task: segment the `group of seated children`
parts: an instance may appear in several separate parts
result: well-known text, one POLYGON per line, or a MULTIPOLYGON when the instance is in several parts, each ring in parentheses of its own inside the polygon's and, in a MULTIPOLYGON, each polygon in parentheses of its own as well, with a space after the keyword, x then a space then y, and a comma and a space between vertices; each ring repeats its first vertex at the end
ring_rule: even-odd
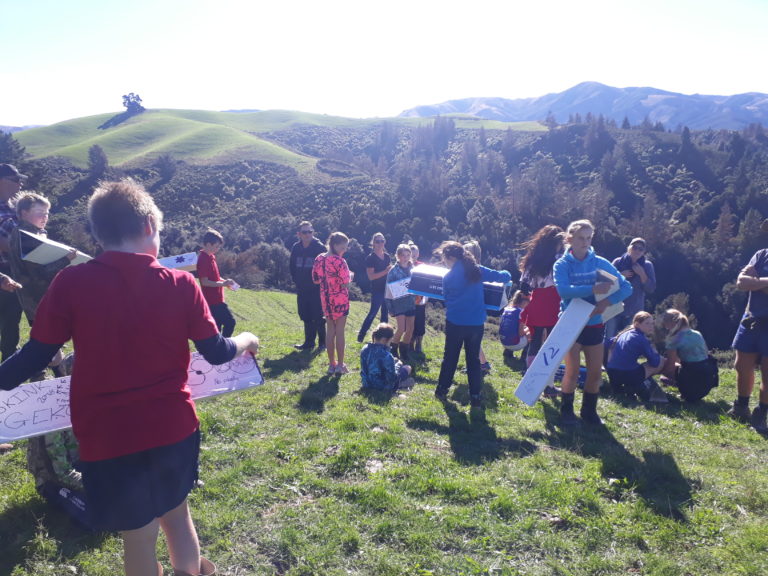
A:
POLYGON ((708 394, 710 390, 718 385, 717 361, 708 353, 707 345, 701 333, 691 328, 688 318, 678 310, 669 308, 663 316, 663 327, 666 332, 666 357, 662 357, 654 347, 651 339, 654 333, 654 318, 650 313, 642 311, 635 314, 632 325, 615 336, 610 342, 606 369, 614 393, 636 396, 646 401, 666 402, 666 396, 654 381, 652 376, 661 374, 662 382, 678 388, 682 399, 688 402, 696 402, 708 394), (637 362, 641 357, 647 360, 641 364, 637 362))

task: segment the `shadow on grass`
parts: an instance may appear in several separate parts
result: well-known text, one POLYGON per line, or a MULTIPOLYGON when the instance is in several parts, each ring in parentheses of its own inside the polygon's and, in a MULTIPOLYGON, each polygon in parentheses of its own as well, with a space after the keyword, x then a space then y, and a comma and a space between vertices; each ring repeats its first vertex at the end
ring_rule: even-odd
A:
POLYGON ((693 416, 697 421, 713 423, 719 422, 721 418, 732 405, 722 400, 714 402, 703 399, 693 403, 684 401, 675 395, 669 393, 670 389, 665 389, 669 402, 665 404, 646 402, 624 394, 616 394, 610 393, 606 395, 614 402, 626 408, 637 408, 644 405, 646 409, 671 417, 684 417, 689 418, 693 416))
POLYGON ((264 378, 277 378, 285 372, 301 372, 309 367, 314 357, 313 353, 309 351, 294 351, 278 359, 264 359, 263 364, 264 378))
POLYGON ((636 492, 656 514, 687 523, 687 512, 691 505, 691 483, 684 477, 673 456, 668 453, 656 451, 644 451, 642 460, 630 453, 613 435, 605 426, 591 426, 586 424, 570 429, 563 429, 558 426, 560 414, 557 406, 545 402, 543 406, 548 434, 541 438, 555 448, 569 450, 589 458, 600 458, 602 475, 608 480, 615 479, 628 486, 633 487, 636 492))
POLYGON ((339 376, 335 375, 325 375, 315 382, 312 383, 302 392, 296 407, 303 412, 310 412, 323 413, 326 402, 337 395, 339 391, 339 376))
MULTIPOLYGON (((485 407, 495 409, 498 407, 498 394, 493 386, 484 379, 482 386, 482 393, 483 403, 485 407)), ((452 395, 452 399, 465 406, 470 403, 470 396, 468 384, 462 384, 455 387, 452 395)))
POLYGON ((31 542, 35 540, 37 533, 45 534, 47 538, 57 541, 59 545, 56 550, 56 555, 65 559, 72 558, 85 551, 100 548, 105 540, 109 537, 109 533, 98 533, 85 530, 73 521, 62 511, 39 498, 35 498, 22 505, 13 506, 4 510, 0 517, 0 574, 11 574, 16 566, 24 567, 25 559, 30 558, 30 549, 37 549, 36 545, 31 542))
POLYGON ((369 403, 381 406, 388 405, 397 393, 392 391, 371 389, 369 388, 360 388, 356 393, 366 398, 369 403))
POLYGON ((448 436, 450 446, 457 462, 466 465, 481 465, 487 462, 495 460, 507 454, 516 454, 520 456, 528 456, 537 450, 536 445, 528 440, 518 440, 499 438, 494 428, 489 425, 484 409, 471 409, 469 413, 460 410, 452 401, 444 400, 442 404, 449 421, 448 427, 432 420, 416 419, 407 422, 407 426, 413 429, 425 431, 430 431, 448 436))

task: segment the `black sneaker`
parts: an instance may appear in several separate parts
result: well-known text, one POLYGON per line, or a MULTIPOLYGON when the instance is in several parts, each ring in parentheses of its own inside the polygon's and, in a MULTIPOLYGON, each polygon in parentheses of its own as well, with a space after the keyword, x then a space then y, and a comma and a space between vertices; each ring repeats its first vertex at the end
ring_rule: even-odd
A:
POLYGON ((750 418, 750 424, 752 428, 761 433, 765 433, 768 432, 768 425, 767 421, 768 411, 764 410, 757 406, 752 412, 750 418))
POLYGON ((561 413, 560 419, 559 423, 561 427, 575 427, 580 425, 581 423, 572 410, 569 410, 561 413))
POLYGON ((294 348, 298 350, 311 350, 315 347, 313 343, 304 343, 302 344, 296 344, 295 343, 294 348))
POLYGON ((434 394, 437 399, 442 400, 446 400, 447 398, 448 393, 448 389, 444 389, 440 387, 436 388, 434 394))
POLYGON ((750 422, 752 415, 748 406, 737 405, 735 401, 731 408, 726 414, 735 420, 744 423, 750 422))
POLYGON ((561 389, 552 385, 547 385, 541 394, 546 398, 556 398, 561 393, 561 389))
POLYGON ((599 415, 595 412, 590 412, 586 413, 582 412, 580 414, 582 421, 588 424, 596 426, 600 426, 604 424, 602 420, 599 415))

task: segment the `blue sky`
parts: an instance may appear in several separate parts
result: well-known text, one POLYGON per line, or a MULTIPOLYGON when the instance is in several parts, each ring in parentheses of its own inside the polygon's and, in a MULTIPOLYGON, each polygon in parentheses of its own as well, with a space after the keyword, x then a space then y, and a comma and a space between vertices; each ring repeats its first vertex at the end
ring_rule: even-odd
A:
POLYGON ((121 94, 139 92, 147 108, 242 109, 287 109, 354 117, 391 117, 410 107, 472 96, 520 98, 562 91, 582 81, 596 81, 617 87, 648 86, 689 94, 733 94, 753 91, 768 93, 764 59, 768 49, 768 0, 496 0, 390 0, 386 2, 335 0, 133 0, 127 3, 110 0, 0 0, 0 125, 48 124, 71 118, 122 110, 121 94))

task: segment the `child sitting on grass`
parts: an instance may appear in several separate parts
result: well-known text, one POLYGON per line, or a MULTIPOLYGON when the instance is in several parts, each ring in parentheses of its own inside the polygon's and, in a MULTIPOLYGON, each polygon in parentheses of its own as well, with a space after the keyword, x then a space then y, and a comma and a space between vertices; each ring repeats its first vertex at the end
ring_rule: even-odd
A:
MULTIPOLYGON (((499 337, 504 349, 504 358, 510 359, 514 359, 514 352, 525 349, 528 343, 528 329, 520 320, 521 313, 528 304, 530 300, 528 295, 519 290, 514 293, 511 302, 503 311, 499 327, 499 337)), ((525 360, 524 356, 520 359, 525 360)))
POLYGON ((654 333, 654 318, 649 312, 641 311, 634 315, 632 326, 619 333, 611 342, 611 348, 607 365, 607 370, 610 382, 614 392, 636 395, 644 400, 661 401, 661 395, 657 394, 652 397, 652 393, 657 387, 651 377, 661 372, 664 367, 664 360, 653 346, 649 338, 654 333), (642 364, 637 363, 641 356, 648 360, 642 364))
POLYGON ((414 380, 410 375, 412 371, 411 366, 403 365, 401 361, 395 359, 391 352, 390 345, 395 333, 394 328, 386 323, 380 323, 372 334, 373 342, 365 345, 361 351, 360 355, 362 388, 372 390, 383 390, 394 392, 399 389, 413 388, 414 380))
POLYGON ((665 366, 663 382, 677 387, 683 400, 693 403, 705 397, 713 388, 718 386, 719 378, 717 363, 714 357, 709 354, 707 345, 701 333, 691 328, 688 317, 678 310, 669 308, 664 314, 663 321, 663 327, 667 331, 666 344, 667 362, 665 366))

